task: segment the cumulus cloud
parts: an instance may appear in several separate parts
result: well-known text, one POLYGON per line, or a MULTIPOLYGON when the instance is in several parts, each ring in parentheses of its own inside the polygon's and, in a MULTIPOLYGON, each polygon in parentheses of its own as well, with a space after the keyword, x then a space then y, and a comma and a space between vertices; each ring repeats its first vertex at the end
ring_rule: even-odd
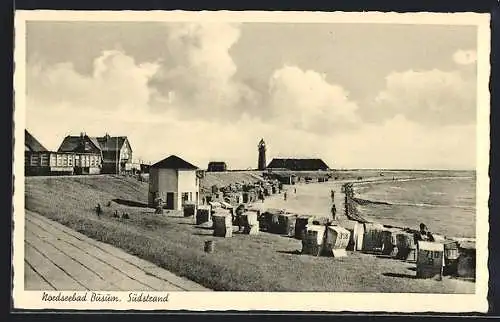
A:
MULTIPOLYGON (((246 85, 232 79, 238 69, 229 53, 230 48, 236 43, 240 36, 240 31, 237 26, 232 24, 214 23, 199 24, 191 23, 183 23, 179 24, 169 24, 169 36, 166 40, 170 55, 163 62, 162 67, 150 84, 158 91, 159 96, 174 98, 173 103, 177 106, 181 106, 186 114, 191 117, 195 116, 208 117, 233 116, 236 108, 240 111, 242 107, 251 105, 253 92, 246 85)), ((156 105, 161 109, 165 107, 162 103, 156 105)))
POLYGON ((447 72, 435 69, 426 71, 417 71, 393 72, 386 77, 386 87, 377 95, 373 112, 385 118, 400 114, 404 115, 409 120, 428 125, 466 124, 475 123, 476 115, 476 84, 475 79, 464 78, 461 73, 457 71, 447 72))
POLYGON ((105 51, 93 61, 93 72, 89 75, 79 74, 71 63, 60 63, 52 65, 43 65, 36 62, 26 66, 26 79, 27 95, 26 100, 27 122, 27 128, 33 130, 48 148, 57 149, 64 136, 85 131, 92 135, 102 135, 106 132, 114 132, 118 135, 129 132, 132 124, 148 124, 160 121, 157 116, 150 113, 149 103, 152 92, 148 86, 148 82, 158 69, 159 65, 155 63, 147 63, 137 64, 133 58, 120 51, 105 51))
POLYGON ((326 82, 325 77, 314 71, 308 70, 304 71, 295 66, 284 66, 270 75, 267 91, 259 92, 241 80, 235 78, 237 67, 231 55, 231 49, 237 42, 241 35, 238 25, 223 23, 207 23, 203 24, 182 23, 168 25, 169 35, 166 40, 169 54, 162 62, 162 66, 149 83, 156 91, 154 107, 158 110, 164 110, 169 108, 183 108, 180 117, 193 118, 204 118, 235 121, 239 120, 244 113, 262 121, 278 123, 284 126, 310 131, 327 132, 353 123, 356 119, 356 104, 348 99, 346 91, 342 87, 326 82))
POLYGON ((468 65, 475 64, 477 60, 477 54, 476 50, 457 50, 453 55, 453 60, 456 64, 463 65, 468 65))
POLYGON ((267 91, 257 92, 243 82, 235 79, 237 68, 229 52, 240 36, 238 25, 213 23, 201 24, 184 24, 169 25, 166 41, 169 53, 159 61, 140 63, 123 51, 105 51, 94 60, 92 74, 79 74, 70 62, 52 65, 32 64, 27 67, 27 128, 50 149, 56 149, 65 135, 86 131, 89 135, 127 135, 131 141, 136 158, 155 161, 170 154, 176 154, 201 167, 215 159, 225 160, 231 168, 255 167, 257 160, 257 142, 263 136, 268 144, 268 157, 320 157, 333 167, 473 167, 475 151, 475 84, 458 72, 429 71, 392 73, 386 78, 386 88, 378 94, 375 112, 383 114, 383 122, 365 124, 359 118, 361 105, 349 98, 349 93, 341 85, 330 82, 320 72, 289 65, 277 69, 269 77, 267 91), (428 124, 440 125, 429 128, 428 124))
POLYGON ((347 91, 340 86, 330 84, 325 80, 325 76, 311 70, 304 71, 297 67, 293 66, 286 66, 274 72, 269 81, 269 108, 274 118, 281 121, 285 124, 294 128, 317 132, 330 132, 336 128, 343 128, 357 122, 356 110, 358 108, 356 103, 349 100, 347 91))
POLYGON ((148 82, 160 66, 156 63, 136 64, 133 58, 119 51, 105 51, 94 60, 94 67, 93 74, 89 76, 78 74, 71 63, 61 63, 45 67, 37 63, 27 66, 27 96, 36 99, 35 104, 49 103, 48 105, 69 103, 80 109, 96 109, 102 111, 113 109, 121 109, 128 110, 141 109, 148 104, 150 93, 148 82))

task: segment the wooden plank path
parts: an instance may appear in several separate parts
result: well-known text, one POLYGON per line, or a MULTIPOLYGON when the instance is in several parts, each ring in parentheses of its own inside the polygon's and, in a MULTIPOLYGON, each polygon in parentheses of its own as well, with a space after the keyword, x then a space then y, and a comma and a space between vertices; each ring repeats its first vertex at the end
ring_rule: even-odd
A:
POLYGON ((63 291, 76 290, 115 291, 211 291, 194 282, 176 275, 151 263, 129 254, 113 246, 93 240, 65 226, 44 217, 34 212, 25 210, 25 290, 59 290, 63 291))

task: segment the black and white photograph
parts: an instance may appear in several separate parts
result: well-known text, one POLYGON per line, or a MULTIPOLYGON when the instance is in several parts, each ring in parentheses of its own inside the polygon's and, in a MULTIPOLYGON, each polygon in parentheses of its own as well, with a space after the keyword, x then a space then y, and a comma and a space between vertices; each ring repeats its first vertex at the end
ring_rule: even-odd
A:
POLYGON ((334 311, 485 311, 488 280, 489 116, 489 14, 253 12, 118 12, 16 11, 15 75, 14 220, 14 304, 22 308, 100 309, 279 310, 334 311))

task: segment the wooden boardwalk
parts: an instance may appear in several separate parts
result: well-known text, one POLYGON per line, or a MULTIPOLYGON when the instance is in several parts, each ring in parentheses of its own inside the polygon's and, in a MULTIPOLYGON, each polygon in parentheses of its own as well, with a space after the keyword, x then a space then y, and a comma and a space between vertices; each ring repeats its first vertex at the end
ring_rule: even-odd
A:
POLYGON ((168 271, 110 245, 93 240, 56 222, 50 220, 36 213, 25 210, 25 252, 24 273, 26 290, 57 290, 64 291, 83 290, 106 291, 211 291, 196 283, 175 275, 168 271))

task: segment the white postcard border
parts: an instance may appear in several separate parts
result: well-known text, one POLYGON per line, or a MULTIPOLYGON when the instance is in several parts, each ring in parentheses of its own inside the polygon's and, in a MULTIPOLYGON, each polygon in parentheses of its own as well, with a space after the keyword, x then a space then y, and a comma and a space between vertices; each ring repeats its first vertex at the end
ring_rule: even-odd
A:
MULTIPOLYGON (((489 14, 461 13, 444 14, 436 13, 377 13, 273 12, 241 11, 237 12, 221 11, 214 12, 152 11, 102 11, 98 12, 37 10, 33 11, 15 11, 15 62, 14 85, 15 90, 14 123, 14 192, 13 203, 14 211, 13 252, 14 288, 13 292, 14 308, 34 309, 127 310, 191 310, 195 311, 216 310, 322 311, 437 312, 486 312, 488 308, 487 296, 488 288, 488 238, 489 226, 488 217, 489 179, 488 175, 489 159, 489 115, 490 107, 488 86, 490 70, 489 57, 490 45, 489 14), (477 265, 476 293, 471 295, 441 294, 383 293, 312 293, 304 292, 282 293, 241 292, 169 292, 169 301, 165 303, 127 303, 128 292, 106 292, 124 299, 119 303, 77 302, 47 302, 41 300, 43 292, 24 290, 24 184, 23 149, 21 143, 24 139, 25 103, 26 21, 43 21, 59 20, 68 21, 187 21, 278 22, 323 23, 385 23, 478 25, 478 70, 477 155, 477 215, 476 219, 477 265)), ((165 293, 147 292, 152 295, 165 295, 165 293)), ((61 292, 69 295, 74 292, 61 292)))

